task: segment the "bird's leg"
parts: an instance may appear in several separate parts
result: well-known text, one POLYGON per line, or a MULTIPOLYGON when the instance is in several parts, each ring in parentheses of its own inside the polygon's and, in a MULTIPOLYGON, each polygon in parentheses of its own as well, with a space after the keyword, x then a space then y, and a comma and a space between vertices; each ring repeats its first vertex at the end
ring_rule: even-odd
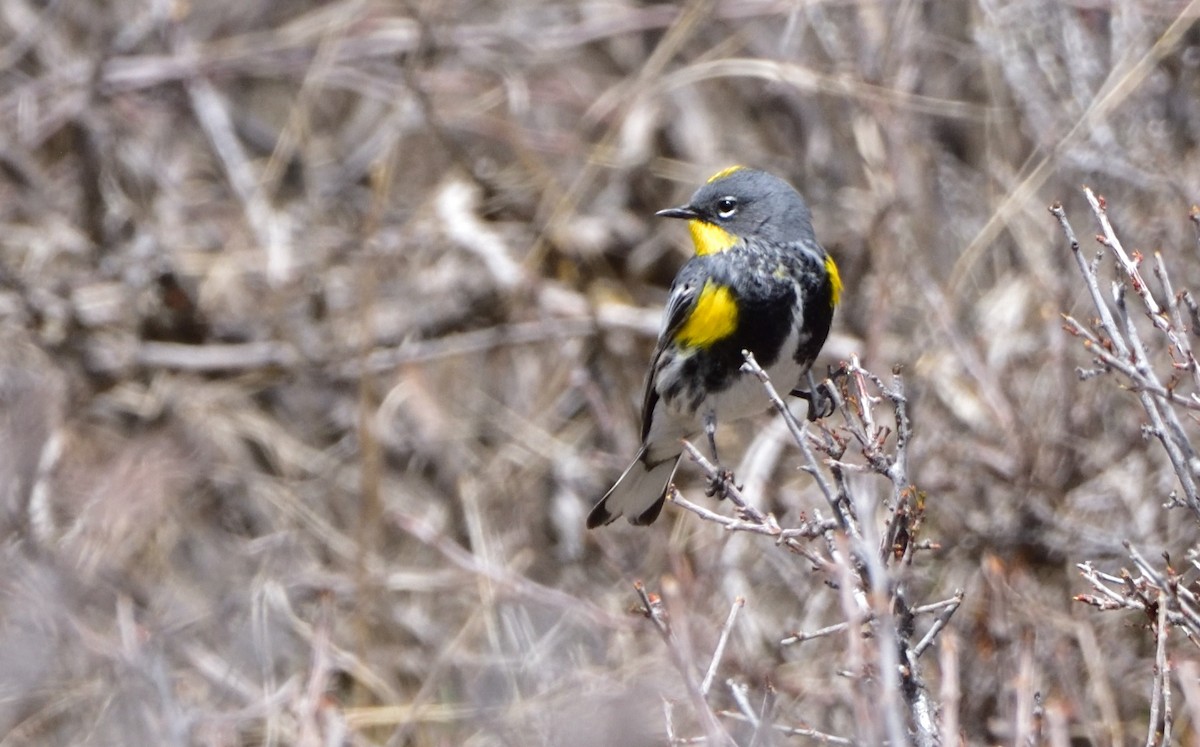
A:
POLYGON ((716 422, 715 412, 708 410, 703 417, 703 425, 714 464, 719 467, 720 463, 715 442, 716 422))
POLYGON ((727 485, 732 484, 734 477, 732 471, 722 468, 717 451, 715 440, 716 424, 715 411, 710 410, 705 413, 703 420, 704 429, 717 474, 710 480, 705 492, 709 496, 715 495, 719 498, 724 498, 727 485))

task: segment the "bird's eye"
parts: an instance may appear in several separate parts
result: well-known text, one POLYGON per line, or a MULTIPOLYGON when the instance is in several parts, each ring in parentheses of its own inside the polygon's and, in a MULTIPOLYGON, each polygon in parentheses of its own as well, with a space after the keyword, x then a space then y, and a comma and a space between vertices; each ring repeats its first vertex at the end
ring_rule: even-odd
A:
POLYGON ((732 217, 737 212, 738 202, 736 198, 730 196, 719 199, 716 204, 718 217, 725 219, 732 217))

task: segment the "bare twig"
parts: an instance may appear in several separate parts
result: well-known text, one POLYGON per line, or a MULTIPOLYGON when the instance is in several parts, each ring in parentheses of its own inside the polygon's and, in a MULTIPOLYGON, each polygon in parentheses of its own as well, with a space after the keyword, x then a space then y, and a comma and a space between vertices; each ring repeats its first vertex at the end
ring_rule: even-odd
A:
POLYGON ((939 694, 941 713, 941 744, 948 747, 960 743, 958 714, 961 697, 961 687, 959 661, 959 637, 951 630, 943 634, 939 655, 939 666, 941 673, 941 686, 939 694))
POLYGON ((193 78, 187 82, 187 89, 195 115, 212 143, 213 149, 225 168, 229 181, 242 203, 247 222, 254 232, 260 248, 266 253, 266 273, 274 285, 291 279, 296 264, 291 223, 287 214, 274 210, 259 185, 259 178, 235 132, 230 110, 220 93, 205 78, 193 78))
MULTIPOLYGON (((641 601, 643 613, 653 624, 665 644, 673 665, 681 676, 697 718, 700 720, 709 744, 732 744, 732 740, 720 725, 707 701, 690 663, 666 619, 662 611, 663 605, 652 600, 643 583, 639 581, 634 583, 634 588, 641 601)), ((676 597, 674 590, 666 587, 675 585, 673 580, 662 589, 671 597, 676 597)))
POLYGON ((840 504, 837 494, 823 473, 815 454, 810 447, 806 436, 808 429, 808 423, 800 424, 774 388, 767 375, 749 351, 742 351, 746 361, 743 365, 742 370, 758 377, 763 384, 768 398, 783 418, 805 459, 804 469, 813 476, 826 500, 831 508, 847 530, 856 533, 852 526, 857 521, 845 513, 844 506, 840 504))
POLYGON ((739 612, 745 604, 745 599, 741 597, 736 597, 732 605, 729 614, 723 626, 714 652, 708 668, 701 684, 701 692, 706 695, 709 691, 722 657, 735 621, 739 612))
POLYGON ((946 602, 942 612, 935 619, 932 625, 920 642, 911 649, 912 655, 919 658, 941 632, 960 605, 964 597, 964 593, 961 589, 956 591, 954 597, 946 602))
POLYGON ((802 643, 806 641, 829 636, 843 632, 850 626, 848 622, 837 623, 811 632, 797 632, 781 640, 779 645, 784 646, 802 643))
MULTIPOLYGON (((802 544, 799 539, 810 539, 821 536, 826 532, 837 527, 836 521, 817 519, 804 526, 789 528, 781 528, 772 514, 763 514, 745 502, 736 486, 726 484, 721 488, 724 494, 745 518, 734 518, 711 510, 692 502, 682 495, 676 488, 672 487, 668 494, 673 503, 705 520, 718 524, 730 531, 741 531, 764 535, 776 538, 776 542, 820 565, 821 561, 802 544)), ((719 472, 691 443, 684 441, 684 447, 688 454, 710 478, 718 478, 719 472)))
MULTIPOLYGON (((781 724, 771 724, 770 728, 784 735, 803 737, 824 744, 850 745, 857 744, 854 740, 822 732, 814 729, 798 726, 789 726, 781 724)), ((719 711, 720 716, 733 720, 754 723, 745 714, 734 711, 719 711)))
MULTIPOLYGON (((1139 270, 1140 256, 1132 257, 1125 251, 1109 220, 1104 200, 1085 187, 1084 192, 1102 229, 1101 243, 1110 249, 1125 278, 1125 282, 1114 284, 1112 301, 1115 312, 1101 292, 1095 266, 1084 260, 1077 239, 1061 205, 1057 203, 1049 208, 1059 222, 1086 283, 1098 314, 1103 338, 1086 333, 1083 325, 1068 317, 1068 324, 1073 331, 1084 336, 1089 349, 1103 366, 1116 369, 1128 378, 1150 420, 1149 433, 1159 440, 1168 455, 1183 491, 1184 501, 1195 513, 1200 514, 1200 505, 1193 465, 1197 462, 1196 454, 1175 412, 1164 399, 1174 402, 1170 387, 1164 386, 1150 363, 1149 356, 1126 303, 1125 288, 1131 288, 1140 300, 1156 329, 1164 334, 1184 367, 1195 368, 1195 361, 1185 336, 1172 320, 1182 321, 1182 312, 1175 308, 1173 316, 1165 313, 1149 289, 1139 270)), ((1169 291, 1171 286, 1166 269, 1159 259, 1158 270, 1162 286, 1169 291)))
MULTIPOLYGON (((964 595, 960 589, 952 598, 929 604, 914 607, 909 611, 914 615, 927 614, 933 612, 941 612, 934 624, 940 630, 946 624, 942 620, 948 620, 961 603, 964 595)), ((843 622, 832 625, 810 632, 796 632, 780 641, 781 646, 792 645, 842 632, 847 629, 848 623, 843 622)), ((927 634, 926 638, 933 639, 927 634)))

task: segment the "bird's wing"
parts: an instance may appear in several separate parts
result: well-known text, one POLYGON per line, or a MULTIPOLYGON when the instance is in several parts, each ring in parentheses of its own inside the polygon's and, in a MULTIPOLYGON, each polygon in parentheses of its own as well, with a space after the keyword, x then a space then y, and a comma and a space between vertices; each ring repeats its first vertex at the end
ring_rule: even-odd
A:
POLYGON ((674 336, 685 323, 695 306, 699 292, 696 282, 682 271, 672 288, 664 313, 663 323, 652 359, 644 392, 642 414, 642 438, 644 442, 650 431, 652 416, 659 397, 655 384, 662 355, 664 351, 671 343, 674 336))

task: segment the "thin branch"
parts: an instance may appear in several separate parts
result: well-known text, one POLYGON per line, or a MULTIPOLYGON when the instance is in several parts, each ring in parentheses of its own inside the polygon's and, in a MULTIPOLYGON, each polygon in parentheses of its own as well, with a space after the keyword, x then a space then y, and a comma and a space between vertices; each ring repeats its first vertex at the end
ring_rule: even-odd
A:
MULTIPOLYGON (((652 623, 664 642, 673 665, 681 676, 694 710, 703 727, 709 745, 733 743, 731 739, 721 726, 706 700, 687 657, 684 653, 663 612, 663 604, 652 599, 641 581, 636 581, 633 586, 642 604, 642 612, 652 623)), ((664 584, 664 591, 672 598, 676 597, 671 590, 664 584)))
POLYGON ((939 665, 941 676, 941 686, 939 694, 941 721, 940 729, 942 745, 955 745, 960 743, 959 726, 959 706, 961 699, 961 686, 959 661, 959 638, 951 631, 947 631, 940 648, 939 665))
POLYGON ((779 645, 784 646, 792 645, 819 638, 825 637, 843 632, 850 626, 848 622, 834 624, 811 632, 797 632, 781 640, 779 645))
MULTIPOLYGON (((1081 274, 1084 278, 1099 316, 1100 326, 1108 340, 1103 340, 1086 332, 1079 323, 1069 319, 1070 330, 1084 337, 1090 352, 1104 365, 1119 370, 1130 382, 1150 421, 1150 433, 1159 440, 1170 460, 1183 492, 1183 502, 1200 516, 1200 499, 1192 466, 1196 461, 1196 454, 1175 412, 1163 398, 1174 401, 1154 371, 1134 320, 1127 307, 1125 288, 1130 288, 1141 301, 1156 329, 1162 332, 1187 367, 1194 360, 1181 328, 1172 323, 1172 318, 1182 321, 1182 313, 1178 312, 1172 317, 1165 313, 1147 286, 1138 266, 1140 256, 1131 257, 1124 249, 1108 218, 1106 204, 1088 188, 1083 189, 1102 230, 1098 240, 1110 250, 1124 276, 1124 281, 1113 284, 1112 302, 1115 314, 1101 291, 1095 264, 1084 261, 1077 239, 1061 205, 1057 202, 1049 210, 1058 220, 1069 242, 1081 274)), ((1160 282, 1169 291, 1171 287, 1165 268, 1159 259, 1160 282)))
MULTIPOLYGON (((854 740, 830 734, 806 727, 796 726, 789 726, 778 724, 773 724, 769 727, 783 735, 804 737, 825 744, 848 745, 857 744, 854 740)), ((724 710, 717 712, 721 717, 744 722, 752 722, 745 714, 724 710)))
POLYGON ((745 599, 739 596, 735 598, 721 632, 711 660, 700 687, 702 693, 706 695, 709 691, 722 657, 734 624, 739 613, 745 604, 745 599))
POLYGON ((960 589, 955 592, 954 596, 935 619, 929 630, 917 645, 912 648, 912 654, 915 658, 919 658, 946 626, 963 601, 964 591, 960 589))
POLYGON ((1160 742, 1159 724, 1163 699, 1164 668, 1160 662, 1159 657, 1165 658, 1166 622, 1166 609, 1165 600, 1160 599, 1156 628, 1157 650, 1155 671, 1152 679, 1152 683, 1147 731, 1146 747, 1154 747, 1159 744, 1168 744, 1164 741, 1160 742))
POLYGON ((768 376, 754 358, 753 353, 743 350, 745 361, 741 371, 755 375, 763 384, 768 397, 773 405, 783 418, 794 440, 800 448, 807 465, 806 469, 813 477, 834 513, 848 530, 852 530, 857 521, 845 515, 844 507, 840 505, 836 493, 825 477, 806 437, 809 424, 799 422, 774 388, 768 376))

